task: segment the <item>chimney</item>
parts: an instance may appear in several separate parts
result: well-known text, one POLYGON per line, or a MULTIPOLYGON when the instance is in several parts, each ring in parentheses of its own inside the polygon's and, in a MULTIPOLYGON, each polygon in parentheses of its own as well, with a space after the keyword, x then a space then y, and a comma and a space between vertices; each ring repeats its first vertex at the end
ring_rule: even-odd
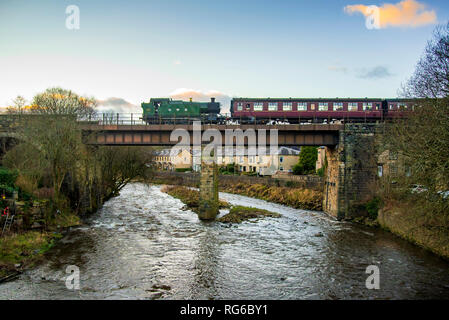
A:
POLYGON ((214 103, 215 101, 215 97, 211 97, 211 102, 214 103))

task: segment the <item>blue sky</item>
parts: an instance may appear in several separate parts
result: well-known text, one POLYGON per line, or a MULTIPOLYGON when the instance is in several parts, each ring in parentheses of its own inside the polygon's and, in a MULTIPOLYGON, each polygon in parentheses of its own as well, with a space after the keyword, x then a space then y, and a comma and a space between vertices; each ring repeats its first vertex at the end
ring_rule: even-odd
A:
MULTIPOLYGON (((167 0, 161 1, 66 1, 60 0, 46 1, 0 0, 0 106, 9 104, 18 93, 28 98, 50 86, 59 86, 101 99, 116 97, 137 104, 152 97, 164 97, 176 92, 182 97, 185 91, 197 92, 199 98, 208 95, 266 97, 395 97, 399 87, 411 74, 435 26, 432 22, 419 27, 391 26, 376 30, 366 29, 364 16, 359 13, 349 14, 344 11, 345 6, 356 4, 381 6, 385 2, 396 4, 400 1, 343 1, 337 0, 297 1, 220 1, 167 0), (65 27, 66 7, 73 4, 80 8, 80 30, 70 30, 65 27)), ((449 21, 449 2, 442 0, 424 0, 419 2, 435 12, 438 24, 449 21)))

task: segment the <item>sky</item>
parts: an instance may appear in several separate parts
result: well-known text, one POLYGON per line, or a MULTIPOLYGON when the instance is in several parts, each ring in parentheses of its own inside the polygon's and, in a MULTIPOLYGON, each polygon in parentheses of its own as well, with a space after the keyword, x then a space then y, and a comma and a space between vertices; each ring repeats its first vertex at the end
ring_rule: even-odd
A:
POLYGON ((138 112, 140 103, 154 97, 171 97, 185 99, 204 100, 214 96, 227 105, 232 97, 396 97, 399 88, 411 75, 436 25, 449 21, 449 0, 385 0, 280 0, 276 1, 252 0, 165 0, 161 1, 27 0, 0 0, 0 106, 8 106, 17 95, 21 95, 30 101, 35 94, 48 88, 58 86, 98 99, 103 110, 112 109, 121 112, 138 112), (367 28, 366 17, 370 15, 368 5, 376 5, 379 13, 375 28, 367 28), (73 12, 65 13, 69 5, 75 5, 79 10, 79 29, 67 28, 66 19, 73 26, 73 12))

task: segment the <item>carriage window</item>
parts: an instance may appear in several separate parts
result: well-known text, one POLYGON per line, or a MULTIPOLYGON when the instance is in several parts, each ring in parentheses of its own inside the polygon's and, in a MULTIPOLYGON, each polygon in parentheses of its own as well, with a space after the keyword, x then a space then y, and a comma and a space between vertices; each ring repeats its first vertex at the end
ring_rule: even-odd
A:
POLYGON ((307 103, 305 102, 301 102, 303 103, 298 103, 297 106, 297 110, 300 111, 307 111, 307 103))
POLYGON ((378 103, 376 103, 376 110, 380 110, 380 104, 378 103))
POLYGON ((283 105, 283 110, 286 111, 291 111, 292 109, 292 103, 290 102, 284 102, 283 105))
POLYGON ((402 110, 407 109, 407 105, 403 103, 400 103, 399 105, 399 109, 402 110))
POLYGON ((254 103, 254 111, 263 111, 263 103, 261 102, 256 102, 258 103, 254 103))
POLYGON ((278 109, 278 103, 274 102, 270 102, 268 105, 268 110, 271 111, 277 111, 278 109))
POLYGON ((242 111, 243 107, 243 104, 241 103, 237 103, 237 109, 238 111, 242 111))
POLYGON ((348 111, 358 111, 358 103, 355 103, 351 102, 353 103, 348 103, 348 111))
POLYGON ((366 111, 371 111, 372 109, 372 103, 363 103, 363 110, 366 111))
POLYGON ((394 105, 392 104, 390 104, 389 107, 390 110, 393 110, 394 109, 394 105))
POLYGON ((246 104, 246 110, 250 110, 250 104, 248 104, 250 103, 246 104))
POLYGON ((341 102, 337 102, 339 103, 333 103, 333 110, 336 111, 343 111, 343 103, 341 102))
POLYGON ((328 103, 319 103, 318 110, 321 111, 328 111, 328 103))

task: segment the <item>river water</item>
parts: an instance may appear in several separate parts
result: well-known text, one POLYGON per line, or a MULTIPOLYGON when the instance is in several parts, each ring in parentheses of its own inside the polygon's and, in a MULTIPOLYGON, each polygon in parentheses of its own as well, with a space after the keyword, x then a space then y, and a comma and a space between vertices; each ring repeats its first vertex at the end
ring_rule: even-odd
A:
POLYGON ((408 299, 449 298, 449 263, 384 231, 333 220, 321 212, 300 210, 237 195, 222 193, 219 197, 231 203, 267 209, 281 214, 281 218, 266 218, 256 221, 230 225, 225 223, 199 221, 195 213, 182 209, 183 205, 180 201, 160 191, 160 187, 134 183, 124 188, 120 196, 110 200, 85 225, 73 229, 47 254, 46 262, 24 273, 16 280, 0 285, 0 299, 408 299), (67 265, 76 265, 80 271, 80 290, 68 290, 65 283, 67 265), (378 265, 380 273, 380 289, 368 290, 365 284, 367 277, 366 268, 370 265, 378 265))

